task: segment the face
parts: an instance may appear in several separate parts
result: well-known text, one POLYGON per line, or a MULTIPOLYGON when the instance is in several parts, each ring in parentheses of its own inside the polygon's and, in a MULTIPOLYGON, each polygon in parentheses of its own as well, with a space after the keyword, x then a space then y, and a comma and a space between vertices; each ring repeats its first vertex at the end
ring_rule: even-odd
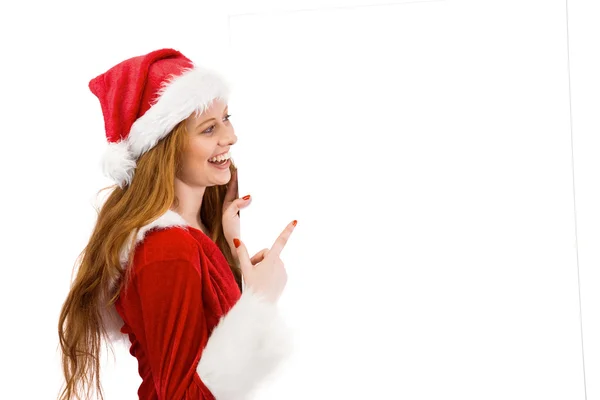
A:
POLYGON ((196 187, 200 186, 204 187, 227 184, 232 177, 229 168, 230 160, 222 166, 208 161, 218 155, 229 152, 231 146, 238 141, 228 115, 228 105, 219 99, 215 99, 209 108, 199 115, 193 114, 186 119, 186 124, 188 139, 187 147, 182 156, 182 169, 177 178, 189 186, 196 187))

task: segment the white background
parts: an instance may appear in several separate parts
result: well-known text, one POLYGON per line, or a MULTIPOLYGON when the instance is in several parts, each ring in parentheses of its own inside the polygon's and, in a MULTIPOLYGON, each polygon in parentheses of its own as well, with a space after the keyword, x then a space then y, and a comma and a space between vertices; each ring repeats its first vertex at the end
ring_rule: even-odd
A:
MULTIPOLYGON (((89 80, 124 59, 163 47, 176 47, 198 64, 222 69, 235 82, 230 111, 239 140, 232 153, 240 171, 240 195, 253 194, 253 204, 243 212, 242 236, 252 253, 270 245, 289 220, 300 221, 283 254, 290 280, 280 304, 295 332, 296 354, 275 379, 264 386, 259 399, 383 398, 388 399, 600 399, 600 273, 599 108, 600 104, 599 7, 579 0, 561 1, 422 1, 388 3, 336 1, 322 2, 170 2, 32 3, 0 9, 4 53, 1 65, 4 131, 1 162, 5 239, 2 302, 4 350, 0 399, 55 399, 61 383, 57 334, 58 313, 68 290, 72 267, 95 222, 95 192, 108 185, 97 164, 106 145, 99 103, 86 86, 89 80)), ((102 380, 107 399, 135 398, 140 380, 135 359, 123 348, 116 347, 116 363, 109 354, 103 361, 102 380)))

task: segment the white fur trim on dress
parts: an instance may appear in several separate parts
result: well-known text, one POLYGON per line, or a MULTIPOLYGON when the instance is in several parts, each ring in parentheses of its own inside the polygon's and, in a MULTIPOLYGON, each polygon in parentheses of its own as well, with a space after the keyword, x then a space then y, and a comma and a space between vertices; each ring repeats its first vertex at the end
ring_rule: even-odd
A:
MULTIPOLYGON (((204 349, 196 370, 200 378, 217 400, 248 400, 258 385, 270 376, 293 352, 293 338, 292 333, 275 304, 268 301, 249 287, 245 287, 239 300, 220 320, 213 330, 204 349)), ((135 239, 125 243, 121 251, 121 260, 123 268, 127 267, 129 249, 143 241, 148 231, 176 226, 187 228, 188 225, 181 215, 169 209, 166 213, 140 229, 135 239)), ((129 344, 128 337, 120 332, 123 321, 113 305, 110 309, 101 311, 105 327, 112 343, 121 342, 125 347, 129 344)))
POLYGON ((175 226, 186 228, 188 224, 181 215, 169 209, 167 212, 148 224, 140 228, 134 242, 132 238, 133 232, 130 234, 130 238, 125 243, 121 249, 120 256, 121 265, 125 267, 129 260, 129 254, 132 246, 134 246, 143 241, 146 234, 153 229, 162 228, 162 229, 175 226))
POLYGON ((116 143, 110 143, 102 158, 102 172, 117 183, 121 188, 131 183, 136 165, 136 160, 143 154, 152 148, 162 139, 179 123, 195 112, 199 114, 205 111, 215 99, 219 98, 226 102, 229 98, 230 84, 224 77, 213 70, 195 66, 186 70, 181 74, 164 83, 158 94, 158 98, 148 111, 134 122, 126 139, 116 143))
POLYGON ((200 378, 217 400, 241 400, 251 398, 259 384, 271 375, 283 361, 289 357, 293 350, 293 340, 291 331, 278 311, 277 305, 266 300, 250 288, 245 288, 239 300, 221 319, 212 332, 204 349, 196 370, 200 378))

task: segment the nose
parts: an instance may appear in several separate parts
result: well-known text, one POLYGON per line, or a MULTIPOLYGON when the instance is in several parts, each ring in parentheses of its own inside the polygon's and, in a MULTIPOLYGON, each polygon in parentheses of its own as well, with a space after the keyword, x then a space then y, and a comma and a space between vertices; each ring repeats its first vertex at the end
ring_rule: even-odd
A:
POLYGON ((232 145, 236 143, 237 141, 237 136, 235 135, 233 126, 231 126, 224 129, 225 134, 223 135, 224 141, 227 145, 232 145))

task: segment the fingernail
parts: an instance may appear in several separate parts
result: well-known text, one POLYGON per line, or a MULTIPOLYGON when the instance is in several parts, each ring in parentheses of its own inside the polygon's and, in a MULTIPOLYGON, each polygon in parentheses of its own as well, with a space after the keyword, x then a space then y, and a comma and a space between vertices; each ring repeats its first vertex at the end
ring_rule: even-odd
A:
POLYGON ((234 238, 233 241, 236 248, 238 248, 240 245, 240 240, 236 238, 234 238))
POLYGON ((297 220, 294 220, 293 223, 294 226, 296 226, 297 222, 297 220))
POLYGON ((250 197, 250 195, 247 195, 243 197, 244 200, 248 200, 250 197))

